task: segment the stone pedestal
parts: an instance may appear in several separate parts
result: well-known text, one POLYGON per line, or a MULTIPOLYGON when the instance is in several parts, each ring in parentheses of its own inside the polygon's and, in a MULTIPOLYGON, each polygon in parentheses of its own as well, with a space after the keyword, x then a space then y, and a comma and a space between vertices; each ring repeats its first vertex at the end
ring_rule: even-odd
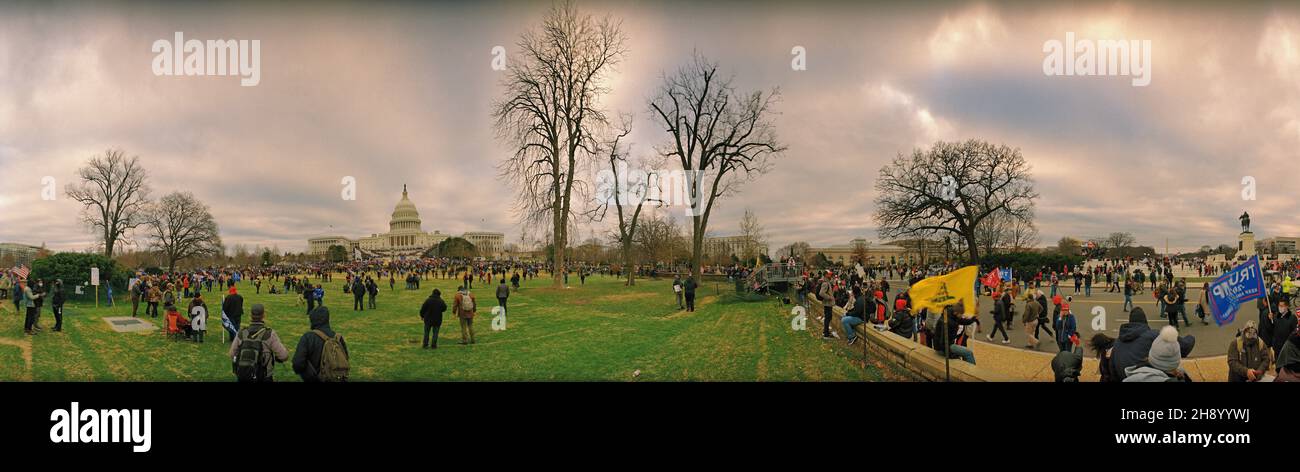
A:
POLYGON ((1242 260, 1247 260, 1251 257, 1256 255, 1255 240, 1253 233, 1249 231, 1244 231, 1239 236, 1239 246, 1236 258, 1242 260))

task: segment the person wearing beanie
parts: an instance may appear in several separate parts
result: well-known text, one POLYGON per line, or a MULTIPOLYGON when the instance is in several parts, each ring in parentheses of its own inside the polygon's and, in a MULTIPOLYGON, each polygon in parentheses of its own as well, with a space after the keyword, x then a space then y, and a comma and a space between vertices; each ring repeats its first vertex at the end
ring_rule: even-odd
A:
POLYGON ((1071 337, 1071 343, 1072 347, 1069 349, 1063 349, 1057 353, 1050 364, 1053 370, 1055 382, 1078 382, 1083 368, 1083 351, 1081 346, 1079 345, 1077 337, 1071 337))
POLYGON ((180 313, 177 306, 171 303, 164 305, 165 320, 169 318, 174 318, 176 327, 178 331, 183 331, 186 339, 191 339, 194 335, 190 320, 180 313))
POLYGON ((1163 327, 1157 337, 1153 340, 1146 359, 1140 363, 1126 368, 1124 382, 1190 382, 1190 379, 1181 367, 1181 349, 1179 344, 1177 328, 1171 326, 1163 327))
POLYGON ((441 297, 441 293, 439 289, 434 289, 430 296, 428 297, 420 309, 419 314, 424 323, 424 335, 422 348, 428 348, 437 349, 437 343, 440 329, 447 306, 445 302, 441 297), (430 333, 432 330, 432 346, 430 343, 430 333))
POLYGON ((226 330, 231 334, 232 339, 236 338, 241 328, 242 317, 243 313, 243 300, 242 296, 238 294, 235 287, 231 286, 227 294, 222 301, 222 314, 225 319, 229 321, 229 326, 225 326, 226 330))
MULTIPOLYGON (((251 322, 249 326, 240 330, 232 342, 229 352, 232 362, 232 368, 240 382, 272 382, 275 362, 284 363, 290 355, 276 332, 265 324, 265 310, 262 304, 255 304, 251 307, 250 316, 251 322), (241 372, 239 366, 241 346, 251 342, 261 347, 259 352, 241 354, 254 358, 258 367, 241 372)), ((232 286, 231 293, 235 291, 232 286)))
POLYGON ((1078 346, 1077 331, 1077 321, 1070 308, 1069 304, 1067 303, 1062 305, 1062 312, 1055 325, 1056 332, 1055 336, 1059 350, 1057 352, 1068 352, 1072 350, 1072 346, 1078 346))
POLYGON ((1229 344, 1226 351, 1230 382, 1255 382, 1261 380, 1271 364, 1271 351, 1259 336, 1255 321, 1249 319, 1244 328, 1229 344))
MULTIPOLYGON (((1152 343, 1160 332, 1149 327, 1145 313, 1142 307, 1134 307, 1129 314, 1129 322, 1121 325, 1118 336, 1112 349, 1111 364, 1110 371, 1114 374, 1113 381, 1124 381, 1127 369, 1140 363, 1147 357, 1152 343)), ((1188 356, 1195 345, 1195 338, 1190 335, 1177 337, 1182 358, 1188 356)))

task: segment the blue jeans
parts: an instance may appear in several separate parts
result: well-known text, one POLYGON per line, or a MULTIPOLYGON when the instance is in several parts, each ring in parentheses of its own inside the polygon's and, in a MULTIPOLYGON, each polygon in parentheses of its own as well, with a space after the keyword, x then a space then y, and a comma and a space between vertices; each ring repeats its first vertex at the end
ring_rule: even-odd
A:
POLYGON ((853 342, 856 337, 854 327, 863 323, 864 319, 852 316, 842 316, 842 327, 848 341, 853 342))
POLYGON ((1091 293, 1091 285, 1087 285, 1086 287, 1085 285, 1085 295, 1086 297, 1090 297, 1091 293))
POLYGON ((976 364, 974 353, 969 348, 955 344, 951 344, 949 347, 949 352, 961 359, 973 365, 976 364))
POLYGON ((1132 307, 1132 303, 1131 296, 1132 295, 1126 294, 1124 298, 1124 311, 1130 311, 1132 307))

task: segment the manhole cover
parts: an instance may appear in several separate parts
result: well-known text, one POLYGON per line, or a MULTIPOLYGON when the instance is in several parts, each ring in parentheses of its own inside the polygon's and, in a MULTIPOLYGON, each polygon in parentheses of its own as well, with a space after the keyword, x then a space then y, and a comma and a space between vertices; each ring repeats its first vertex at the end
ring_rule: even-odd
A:
POLYGON ((102 319, 107 322, 114 331, 119 332, 133 332, 153 330, 157 328, 153 323, 141 319, 129 317, 107 317, 102 319))

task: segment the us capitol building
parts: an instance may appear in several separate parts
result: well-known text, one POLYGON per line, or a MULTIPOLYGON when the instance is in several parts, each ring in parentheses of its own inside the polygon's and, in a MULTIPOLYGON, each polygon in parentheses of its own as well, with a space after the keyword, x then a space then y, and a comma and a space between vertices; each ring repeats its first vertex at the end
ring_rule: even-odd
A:
MULTIPOLYGON (((453 235, 437 232, 424 232, 418 211, 409 198, 405 184, 401 199, 396 205, 389 224, 389 232, 356 239, 351 239, 341 236, 324 236, 308 239, 308 254, 315 256, 327 256, 330 247, 337 245, 345 248, 351 257, 392 257, 397 256, 418 257, 453 235)), ((497 232, 476 232, 465 232, 461 237, 475 246, 482 257, 489 259, 501 258, 504 250, 504 234, 497 232)))

